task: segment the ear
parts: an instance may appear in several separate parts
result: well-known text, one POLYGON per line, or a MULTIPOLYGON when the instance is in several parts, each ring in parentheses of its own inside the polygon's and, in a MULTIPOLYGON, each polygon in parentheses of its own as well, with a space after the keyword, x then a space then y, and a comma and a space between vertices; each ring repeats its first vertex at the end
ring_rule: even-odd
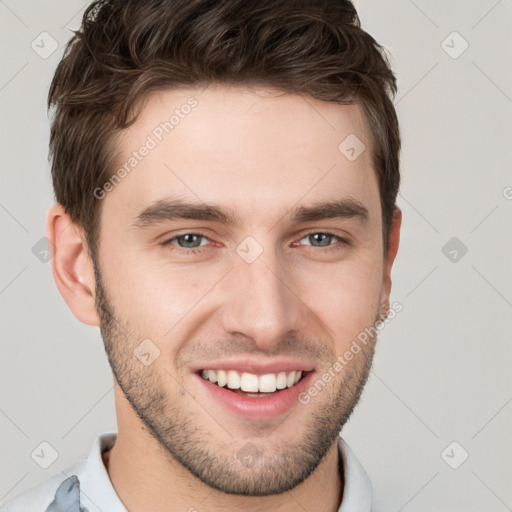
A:
POLYGON ((391 279, 391 274, 392 266, 398 251, 400 235, 400 231, 402 218, 402 211, 397 207, 394 208, 389 237, 389 242, 388 251, 385 257, 383 272, 383 280, 380 299, 381 309, 381 315, 384 319, 389 308, 389 298, 392 284, 391 279))
POLYGON ((95 304, 95 281, 93 264, 88 252, 83 229, 72 222, 68 214, 66 214, 62 205, 56 203, 48 210, 46 225, 46 235, 55 249, 52 260, 52 271, 57 286, 61 294, 73 313, 81 322, 93 326, 100 326, 100 321, 95 304))

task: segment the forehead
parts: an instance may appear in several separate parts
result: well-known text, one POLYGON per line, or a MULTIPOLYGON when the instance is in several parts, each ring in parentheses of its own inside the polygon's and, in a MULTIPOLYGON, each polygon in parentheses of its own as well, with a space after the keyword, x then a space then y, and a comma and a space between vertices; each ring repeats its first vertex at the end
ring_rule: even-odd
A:
POLYGON ((378 183, 372 163, 370 135, 360 105, 341 105, 317 100, 309 96, 285 93, 272 89, 211 85, 205 88, 174 89, 153 93, 148 97, 136 122, 122 133, 117 142, 120 152, 115 171, 124 168, 123 177, 108 196, 108 202, 131 218, 143 207, 170 196, 177 196, 211 204, 225 204, 238 211, 242 219, 245 213, 261 217, 278 215, 298 204, 352 197, 365 204, 370 211, 379 207, 378 183))

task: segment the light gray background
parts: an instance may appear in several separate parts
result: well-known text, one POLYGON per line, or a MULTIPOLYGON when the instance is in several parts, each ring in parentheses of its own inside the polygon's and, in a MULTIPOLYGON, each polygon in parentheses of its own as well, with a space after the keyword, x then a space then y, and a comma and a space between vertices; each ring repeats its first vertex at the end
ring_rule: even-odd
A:
MULTIPOLYGON (((403 135, 403 182, 398 202, 404 214, 401 242, 393 274, 392 301, 402 302, 404 309, 381 333, 374 368, 361 401, 343 433, 373 481, 376 509, 383 511, 512 511, 512 438, 509 433, 512 422, 511 322, 512 304, 512 141, 511 0, 356 0, 363 27, 390 51, 400 84, 396 103, 403 135), (453 236, 467 247, 468 253, 452 262, 441 250, 453 236), (450 467, 459 461, 467 450, 469 457, 457 470, 450 467), (456 58, 465 43, 454 31, 470 44, 466 51, 456 58)), ((4 501, 42 481, 87 454, 94 437, 102 431, 116 428, 111 375, 98 329, 80 324, 68 309, 54 284, 50 264, 41 262, 31 250, 44 235, 45 214, 53 199, 47 155, 49 124, 44 106, 50 81, 71 30, 78 28, 85 3, 74 0, 46 2, 0 0, 0 104, 2 109, 0 215, 1 227, 0 303, 1 307, 0 500, 4 501), (48 469, 41 469, 30 456, 43 440, 53 445, 59 456, 48 469), (60 47, 45 60, 31 48, 32 41, 50 50, 47 31, 60 47)))

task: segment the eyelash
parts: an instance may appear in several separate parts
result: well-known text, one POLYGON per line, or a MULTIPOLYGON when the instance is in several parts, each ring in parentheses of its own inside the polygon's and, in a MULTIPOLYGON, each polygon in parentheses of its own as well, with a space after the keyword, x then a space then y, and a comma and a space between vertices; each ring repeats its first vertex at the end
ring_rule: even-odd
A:
MULTIPOLYGON (((339 243, 330 245, 326 247, 318 247, 310 246, 318 252, 330 252, 333 250, 338 250, 350 245, 349 241, 332 232, 323 230, 321 231, 311 231, 304 234, 299 241, 311 235, 318 234, 322 234, 334 237, 334 238, 338 239, 339 243)), ((194 255, 202 253, 208 246, 202 246, 195 248, 188 249, 172 244, 172 242, 179 238, 189 235, 194 235, 210 240, 207 236, 199 232, 188 232, 173 237, 161 243, 161 245, 164 246, 174 245, 173 251, 177 251, 183 254, 187 254, 194 255)))

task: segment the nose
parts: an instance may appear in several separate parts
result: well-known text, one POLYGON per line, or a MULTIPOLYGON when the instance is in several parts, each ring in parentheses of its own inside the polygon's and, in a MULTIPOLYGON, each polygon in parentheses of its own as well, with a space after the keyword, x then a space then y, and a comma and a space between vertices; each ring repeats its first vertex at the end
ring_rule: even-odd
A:
POLYGON ((222 320, 223 328, 227 333, 241 335, 251 338, 256 347, 264 351, 273 352, 285 339, 296 336, 300 329, 299 322, 306 317, 304 304, 294 292, 293 271, 280 264, 277 257, 264 252, 256 261, 249 263, 240 259, 235 262, 235 268, 227 275, 228 279, 223 283, 224 287, 223 293, 226 298, 222 307, 222 320))

